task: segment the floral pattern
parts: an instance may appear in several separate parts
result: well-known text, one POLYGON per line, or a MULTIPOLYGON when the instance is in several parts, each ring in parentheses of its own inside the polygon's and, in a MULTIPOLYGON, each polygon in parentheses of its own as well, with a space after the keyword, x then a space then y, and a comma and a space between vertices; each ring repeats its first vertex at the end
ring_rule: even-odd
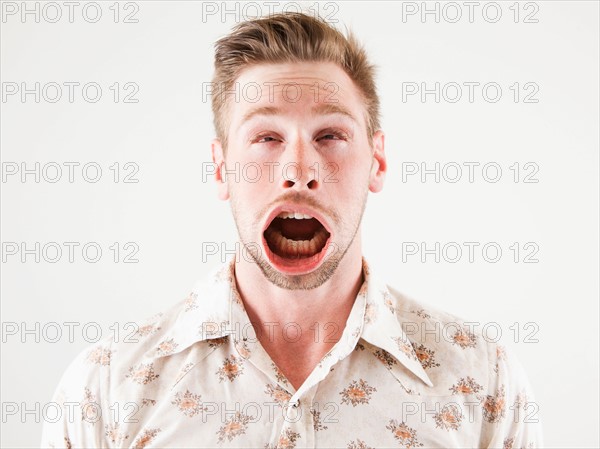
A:
POLYGON ((153 406, 156 404, 156 400, 147 398, 142 398, 140 402, 141 402, 141 407, 146 407, 153 406))
POLYGON ((198 308, 197 297, 198 299, 198 295, 196 292, 192 292, 185 298, 184 303, 185 307, 184 312, 188 312, 197 308, 198 308))
POLYGON ((139 327, 136 333, 141 337, 146 337, 155 334, 161 330, 161 327, 160 327, 155 324, 151 323, 152 324, 147 324, 139 327))
POLYGON ((381 292, 384 304, 390 312, 391 314, 395 314, 395 302, 393 298, 387 289, 381 292))
POLYGON ((424 369, 427 369, 440 366, 440 364, 436 362, 435 357, 435 353, 433 350, 429 349, 422 344, 417 344, 413 342, 412 345, 417 358, 421 364, 424 369))
POLYGON ((246 341, 235 341, 235 346, 237 350, 239 355, 244 359, 248 359, 251 355, 249 347, 246 341))
POLYGON ((495 394, 496 395, 487 395, 483 405, 483 415, 486 420, 491 423, 496 423, 501 421, 505 414, 505 395, 504 386, 501 386, 495 394))
POLYGON ((377 305, 374 303, 367 302, 365 310, 365 318, 364 316, 365 323, 370 323, 374 322, 377 318, 377 305))
POLYGON ((463 418, 462 413, 456 405, 452 404, 449 404, 444 406, 440 412, 436 414, 434 418, 437 426, 446 430, 458 430, 458 429, 463 418))
POLYGON ((242 359, 238 358, 234 355, 230 355, 229 357, 225 358, 222 365, 217 372, 220 381, 222 382, 227 379, 232 382, 242 374, 243 370, 242 359))
POLYGON ((235 285, 233 264, 221 269, 166 313, 145 321, 130 340, 117 342, 108 337, 82 352, 62 380, 52 400, 58 404, 79 403, 82 409, 70 421, 68 411, 60 421, 44 423, 42 447, 95 447, 102 441, 106 446, 135 448, 196 446, 200 440, 205 447, 242 447, 293 448, 309 445, 353 449, 443 447, 502 447, 506 449, 537 447, 541 428, 532 421, 524 422, 525 407, 535 400, 525 376, 515 366, 513 353, 465 327, 461 318, 431 310, 395 292, 370 276, 365 262, 363 269, 364 281, 349 314, 341 340, 324 354, 302 386, 293 386, 259 342, 249 341, 231 331, 251 324, 235 285), (443 329, 450 329, 440 340, 428 339, 422 329, 443 329), (517 421, 508 417, 509 409, 519 413, 517 421), (111 404, 120 403, 118 418, 111 404), (411 404, 412 409, 403 410, 403 404, 411 404), (298 399, 289 410, 291 398, 298 399))
POLYGON ((494 372, 497 374, 498 373, 499 365, 502 361, 506 360, 506 351, 504 347, 505 346, 498 345, 496 349, 497 361, 494 368, 494 372))
POLYGON ((281 406, 286 406, 290 399, 291 399, 291 395, 288 391, 277 385, 268 384, 265 391, 271 398, 281 406))
POLYGON ((365 380, 361 379, 357 381, 356 380, 352 381, 349 386, 340 393, 342 396, 342 404, 350 404, 354 407, 360 404, 368 404, 371 398, 373 392, 378 390, 374 387, 370 386, 365 380))
POLYGON ((116 422, 118 423, 113 423, 105 425, 105 435, 110 442, 116 445, 122 445, 125 440, 130 437, 119 430, 120 423, 116 422))
POLYGON ((374 449, 366 444, 365 442, 357 438, 356 442, 352 441, 348 444, 347 449, 374 449))
POLYGON ((288 383, 288 380, 278 367, 272 362, 271 361, 271 366, 274 372, 275 377, 277 381, 285 385, 289 384, 288 383))
POLYGON ((152 442, 161 430, 161 429, 157 428, 152 429, 145 429, 139 437, 134 441, 133 446, 134 449, 142 449, 152 442))
POLYGON ((396 419, 392 419, 386 427, 386 428, 390 430, 394 436, 399 442, 401 445, 408 449, 415 447, 419 447, 423 446, 423 443, 420 443, 417 438, 417 431, 412 428, 407 426, 403 420, 400 424, 396 419))
POLYGON ((397 345, 399 350, 405 354, 409 359, 418 360, 411 342, 406 339, 402 337, 393 337, 392 339, 395 341, 397 345))
POLYGON ((484 388, 479 384, 471 377, 467 376, 466 378, 462 378, 455 384, 450 387, 450 391, 454 394, 462 394, 466 395, 471 394, 476 394, 484 388))
POLYGON ((154 367, 152 363, 147 364, 142 363, 134 367, 130 367, 129 371, 126 376, 126 377, 131 379, 132 381, 141 385, 145 385, 155 380, 159 377, 159 374, 155 374, 154 367))
POLYGON ((313 427, 316 433, 318 431, 326 430, 329 428, 323 424, 321 420, 321 412, 320 412, 315 409, 311 408, 310 411, 312 415, 313 421, 313 427))
POLYGON ((398 362, 396 360, 390 353, 382 349, 377 349, 374 353, 374 354, 381 363, 389 369, 398 362))
POLYGON ((422 309, 415 310, 410 312, 413 313, 415 313, 417 316, 422 318, 427 319, 431 318, 431 315, 421 308, 422 309))
POLYGON ((235 416, 227 418, 223 426, 219 429, 217 433, 219 437, 218 439, 219 443, 220 443, 226 440, 231 441, 236 437, 245 434, 249 423, 251 419, 251 417, 240 412, 236 412, 235 416))
POLYGON ((463 349, 470 348, 475 348, 477 343, 475 335, 463 329, 461 329, 456 331, 452 337, 452 343, 457 345, 463 349))
POLYGON ((160 343, 156 349, 156 354, 160 357, 172 354, 176 349, 179 345, 173 340, 175 339, 171 338, 167 340, 164 340, 160 343))
POLYGON ((296 432, 289 428, 286 428, 280 436, 276 445, 269 444, 265 445, 265 449, 295 449, 297 440, 300 438, 300 433, 296 432))
POLYGON ((216 348, 221 346, 227 343, 229 337, 227 336, 223 336, 225 337, 220 337, 208 340, 208 346, 212 348, 216 348))
POLYGON ((113 352, 107 348, 101 347, 95 347, 89 354, 87 360, 92 363, 104 366, 110 365, 111 357, 113 352))
POLYGON ((175 398, 172 402, 183 414, 189 417, 192 417, 200 413, 208 410, 208 408, 203 406, 202 403, 201 395, 195 394, 186 389, 185 393, 180 392, 176 393, 175 398))
POLYGON ((94 395, 88 387, 84 387, 84 394, 83 399, 81 402, 81 415, 82 421, 88 422, 94 425, 97 420, 98 414, 100 412, 99 405, 96 401, 96 395, 94 395))

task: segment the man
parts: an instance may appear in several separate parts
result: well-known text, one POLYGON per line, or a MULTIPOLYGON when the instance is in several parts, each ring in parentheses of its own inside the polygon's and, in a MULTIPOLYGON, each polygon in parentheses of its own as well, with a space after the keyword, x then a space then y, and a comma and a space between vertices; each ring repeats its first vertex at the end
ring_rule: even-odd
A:
POLYGON ((107 341, 81 354, 68 369, 54 398, 64 408, 64 421, 45 425, 42 445, 57 447, 380 447, 538 447, 541 443, 537 411, 523 373, 502 347, 489 342, 456 317, 422 307, 379 281, 362 256, 360 225, 368 193, 381 191, 387 168, 373 68, 354 37, 346 37, 322 21, 296 12, 242 23, 216 44, 213 108, 217 137, 211 145, 220 199, 230 200, 241 243, 240 255, 198 284, 186 300, 139 328, 133 341, 117 344, 107 341), (67 413, 69 403, 76 412, 67 413))

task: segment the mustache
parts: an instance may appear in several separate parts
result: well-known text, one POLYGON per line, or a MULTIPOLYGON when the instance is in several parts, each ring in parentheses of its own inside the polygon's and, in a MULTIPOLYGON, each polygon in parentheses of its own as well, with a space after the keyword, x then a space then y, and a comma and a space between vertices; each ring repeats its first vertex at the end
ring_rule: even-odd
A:
POLYGON ((335 221, 339 221, 339 216, 336 211, 326 207, 322 204, 314 197, 301 192, 287 192, 270 202, 261 212, 262 217, 270 210, 280 203, 288 203, 311 207, 322 214, 331 216, 335 221))

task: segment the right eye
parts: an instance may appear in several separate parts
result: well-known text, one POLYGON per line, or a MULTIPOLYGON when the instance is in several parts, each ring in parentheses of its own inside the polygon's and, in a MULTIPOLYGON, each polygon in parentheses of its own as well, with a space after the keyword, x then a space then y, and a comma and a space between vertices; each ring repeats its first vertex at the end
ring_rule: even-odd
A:
POLYGON ((260 143, 265 142, 271 142, 277 140, 271 136, 266 136, 261 138, 257 141, 260 143))
POLYGON ((282 140, 278 135, 272 132, 265 132, 263 133, 257 134, 256 136, 252 138, 250 142, 253 144, 260 144, 278 142, 282 140))

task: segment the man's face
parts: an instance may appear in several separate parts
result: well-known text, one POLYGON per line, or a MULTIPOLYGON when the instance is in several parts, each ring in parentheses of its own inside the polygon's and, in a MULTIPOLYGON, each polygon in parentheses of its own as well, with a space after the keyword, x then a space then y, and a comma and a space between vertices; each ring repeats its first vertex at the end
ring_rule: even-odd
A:
POLYGON ((228 146, 224 154, 218 141, 213 142, 213 158, 220 167, 217 177, 221 199, 230 198, 233 214, 242 243, 269 281, 284 289, 310 289, 318 287, 330 278, 348 250, 361 242, 357 237, 369 189, 376 191, 381 189, 385 167, 382 132, 377 132, 371 142, 368 138, 365 107, 359 91, 343 70, 333 63, 287 63, 283 64, 261 64, 245 69, 237 80, 238 96, 231 93, 228 99, 228 146))

